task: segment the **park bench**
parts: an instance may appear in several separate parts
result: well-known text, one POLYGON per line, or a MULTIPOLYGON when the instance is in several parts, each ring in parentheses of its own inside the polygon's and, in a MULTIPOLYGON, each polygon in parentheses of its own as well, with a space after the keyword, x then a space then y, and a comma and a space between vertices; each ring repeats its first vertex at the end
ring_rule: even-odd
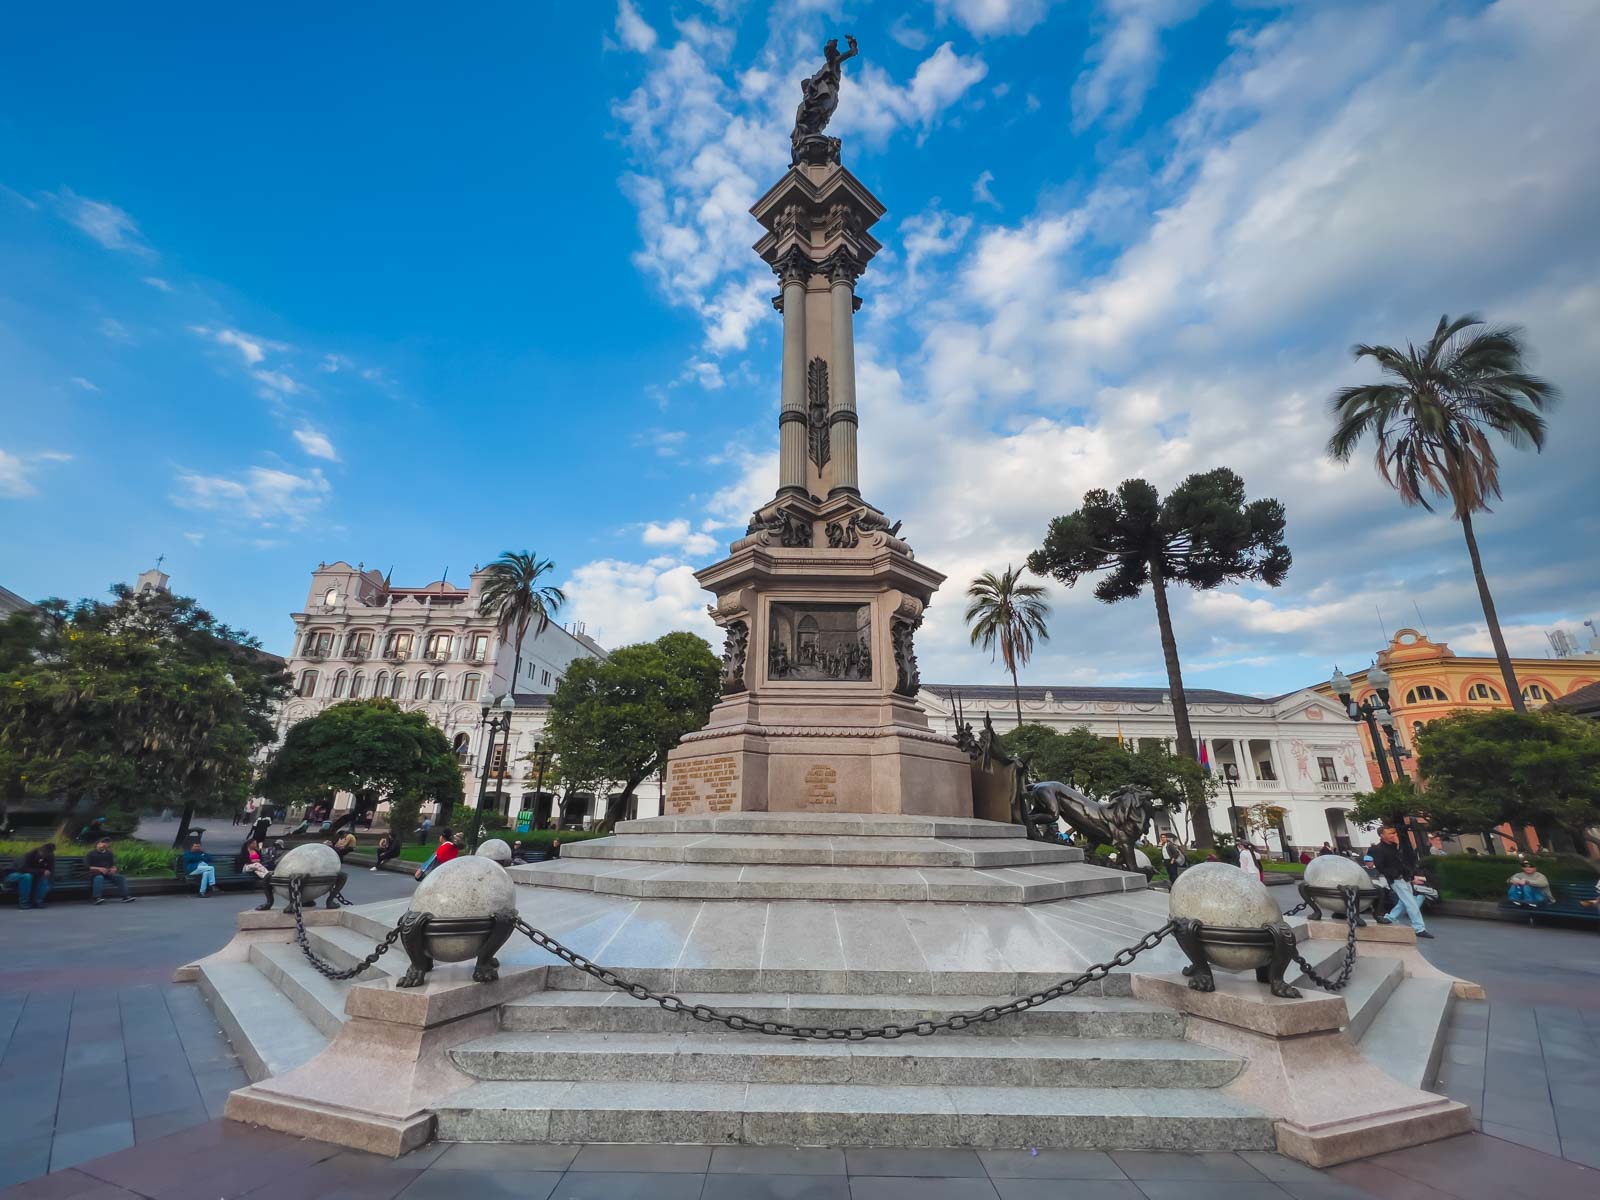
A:
MULTIPOLYGON (((91 893, 91 877, 85 859, 80 856, 57 856, 47 901, 61 898, 86 897, 91 893)), ((0 881, 20 869, 21 856, 0 858, 0 881)), ((19 895, 15 884, 8 884, 4 886, 5 895, 14 899, 19 895)))
POLYGON ((1584 905, 1582 901, 1594 901, 1600 893, 1600 881, 1592 882, 1552 882, 1551 887, 1552 902, 1535 908, 1514 905, 1508 900, 1501 901, 1499 909, 1526 918, 1531 925, 1537 918, 1570 920, 1600 924, 1600 905, 1584 905))
MULTIPOLYGON (((234 870, 232 863, 233 859, 231 853, 220 860, 213 859, 212 865, 215 869, 215 878, 214 885, 217 889, 250 888, 260 888, 260 879, 253 874, 234 870)), ((174 869, 174 876, 184 883, 186 887, 198 893, 200 880, 198 875, 184 874, 181 859, 174 869)))

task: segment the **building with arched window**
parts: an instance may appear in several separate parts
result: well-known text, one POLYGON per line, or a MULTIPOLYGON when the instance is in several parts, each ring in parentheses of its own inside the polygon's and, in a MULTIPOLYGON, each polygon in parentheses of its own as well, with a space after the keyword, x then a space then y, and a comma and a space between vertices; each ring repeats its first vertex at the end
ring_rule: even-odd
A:
MULTIPOLYGON (((380 572, 341 562, 320 564, 313 575, 303 611, 293 613, 296 642, 287 663, 297 682, 296 693, 279 711, 279 733, 332 703, 369 696, 390 698, 404 708, 422 710, 450 739, 464 765, 464 799, 475 801, 481 783, 513 811, 535 790, 536 779, 528 759, 542 732, 547 702, 574 659, 603 657, 605 652, 578 626, 528 630, 518 662, 511 642, 500 639, 493 618, 479 610, 484 572, 476 569, 465 587, 440 580, 418 587, 397 585, 380 572), (483 703, 498 700, 510 689, 515 697, 510 752, 502 769, 493 768, 484 741, 483 703), (370 690, 365 684, 367 670, 372 670, 370 690)), ((493 752, 505 754, 503 739, 493 752)))
MULTIPOLYGON (((1436 643, 1414 629, 1399 629, 1376 659, 1389 675, 1390 706, 1403 749, 1414 756, 1416 734, 1429 722, 1460 710, 1510 709, 1505 682, 1495 657, 1457 656, 1445 642, 1436 643)), ((1600 654, 1582 654, 1553 658, 1513 658, 1512 663, 1522 697, 1530 710, 1559 699, 1600 680, 1600 654)), ((1362 726, 1361 733, 1367 781, 1373 787, 1382 782, 1370 739, 1362 726)), ((1359 702, 1375 693, 1366 680, 1367 671, 1348 672, 1353 686, 1352 699, 1359 702)), ((1328 683, 1318 683, 1312 689, 1331 698, 1332 690, 1328 683)))

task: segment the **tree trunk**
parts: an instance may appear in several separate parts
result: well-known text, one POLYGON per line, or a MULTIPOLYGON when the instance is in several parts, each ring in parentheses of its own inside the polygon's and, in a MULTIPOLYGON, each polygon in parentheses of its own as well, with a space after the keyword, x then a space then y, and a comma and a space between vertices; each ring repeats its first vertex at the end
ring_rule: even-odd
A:
MULTIPOLYGON (((1169 685, 1169 693, 1173 706, 1179 755, 1195 760, 1199 757, 1190 725, 1178 654, 1170 616, 1164 578, 1158 565, 1151 563, 1151 585, 1157 613, 1159 630, 1169 685)), ((1210 849, 1215 843, 1207 803, 1203 800, 1197 805, 1193 805, 1194 845, 1210 849)))
POLYGON ((192 799, 184 804, 178 829, 172 842, 173 847, 181 850, 187 848, 187 839, 195 809, 195 803, 192 799))
POLYGON ((1500 627, 1494 603, 1483 568, 1470 513, 1464 513, 1460 519, 1469 551, 1476 584, 1494 651, 1511 706, 1516 712, 1526 712, 1526 707, 1500 627))
POLYGON ((1017 672, 1015 666, 1012 666, 1011 672, 1013 679, 1014 698, 1016 710, 1017 722, 1017 726, 1020 730, 1023 724, 1023 717, 1020 702, 1020 689, 1017 672))
POLYGON ((623 791, 608 797, 604 819, 597 828, 601 832, 610 833, 618 821, 624 818, 630 801, 633 797, 640 780, 633 780, 628 782, 623 791))

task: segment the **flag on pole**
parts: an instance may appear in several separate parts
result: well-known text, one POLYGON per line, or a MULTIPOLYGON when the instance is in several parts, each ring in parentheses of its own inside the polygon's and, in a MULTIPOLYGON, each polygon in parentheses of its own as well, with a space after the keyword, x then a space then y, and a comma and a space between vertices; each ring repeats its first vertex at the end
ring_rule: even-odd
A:
POLYGON ((1203 770, 1207 774, 1211 773, 1211 766, 1208 755, 1206 743, 1201 740, 1200 747, 1200 756, 1199 760, 1203 770))
POLYGON ((1123 732, 1120 725, 1120 720, 1117 721, 1117 741, 1120 748, 1124 748, 1124 739, 1123 732))

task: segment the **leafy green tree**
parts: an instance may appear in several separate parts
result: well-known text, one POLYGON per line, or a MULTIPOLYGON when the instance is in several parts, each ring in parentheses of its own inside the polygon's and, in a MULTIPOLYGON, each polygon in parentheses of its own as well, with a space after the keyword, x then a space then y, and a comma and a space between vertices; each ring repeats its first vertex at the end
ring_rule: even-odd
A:
POLYGON ((1385 377, 1378 383, 1341 388, 1329 401, 1337 424, 1326 450, 1337 462, 1348 462, 1367 433, 1374 437, 1378 472, 1406 504, 1432 509, 1429 498, 1449 498, 1465 538, 1484 615, 1511 705, 1518 713, 1526 709, 1500 626, 1475 536, 1472 514, 1489 511, 1488 500, 1501 497, 1498 460, 1490 434, 1498 434, 1516 448, 1542 449, 1547 425, 1542 413, 1560 398, 1555 385, 1524 370, 1522 332, 1514 327, 1477 328, 1484 322, 1472 314, 1452 320, 1445 314, 1426 343, 1401 350, 1385 345, 1356 345, 1352 351, 1356 359, 1373 358, 1385 377))
MULTIPOLYGON (((1096 598, 1108 604, 1139 596, 1148 584, 1153 597, 1177 730, 1178 753, 1187 758, 1198 757, 1189 719, 1178 652, 1169 609, 1168 586, 1175 583, 1206 591, 1229 581, 1254 580, 1278 587, 1291 565, 1291 553, 1283 541, 1285 516, 1282 504, 1274 498, 1245 502, 1243 480, 1229 468, 1192 475, 1162 500, 1155 487, 1141 479, 1125 480, 1114 494, 1098 488, 1086 493, 1081 509, 1052 521, 1042 547, 1028 557, 1029 569, 1073 587, 1083 576, 1106 572, 1093 589, 1096 598)), ((1211 846, 1213 836, 1206 807, 1200 804, 1192 814, 1197 845, 1211 846)))
POLYGON ((1530 714, 1504 710, 1459 712, 1426 724, 1417 738, 1418 766, 1426 784, 1416 803, 1436 828, 1481 830, 1508 823, 1525 852, 1524 828, 1533 827, 1543 845, 1553 846, 1560 831, 1582 849, 1589 826, 1600 823, 1600 724, 1546 709, 1530 714))
POLYGON ((559 588, 539 582, 555 569, 553 561, 525 552, 503 552, 488 568, 480 600, 480 612, 496 620, 500 638, 510 637, 514 643, 514 666, 509 690, 514 693, 520 672, 521 649, 530 624, 536 621, 535 638, 543 633, 565 602, 565 595, 559 588))
POLYGON ((254 754, 273 739, 273 708, 289 691, 289 678, 278 659, 263 653, 255 639, 218 621, 193 600, 160 591, 135 592, 118 585, 114 602, 42 603, 35 641, 26 655, 9 654, 9 669, 0 674, 0 755, 27 793, 59 801, 68 825, 77 805, 86 800, 96 812, 157 802, 179 805, 183 815, 175 842, 184 839, 195 812, 224 812, 239 805, 248 793, 254 754))
POLYGON ((257 789, 276 804, 300 804, 331 799, 336 792, 372 795, 390 802, 390 830, 401 836, 415 827, 422 803, 435 802, 446 812, 461 799, 463 783, 459 762, 444 734, 420 711, 406 712, 389 699, 371 698, 338 703, 292 726, 261 772, 257 789))
POLYGON ((1046 621, 1050 613, 1045 587, 1021 582, 1022 568, 1007 566, 998 576, 991 572, 985 572, 973 580, 968 589, 969 605, 964 616, 969 628, 971 643, 991 652, 991 660, 998 654, 1012 678, 1018 728, 1023 725, 1018 672, 1031 658, 1036 641, 1047 641, 1049 637, 1046 621))
POLYGON ((638 785, 661 769, 668 753, 685 735, 703 727, 720 690, 720 661, 702 637, 677 631, 652 642, 618 648, 604 660, 582 659, 573 662, 551 700, 546 736, 570 791, 575 782, 620 782, 623 790, 609 797, 603 825, 608 829, 622 816, 638 785))
POLYGON ((1009 754, 1028 757, 1028 776, 1035 781, 1053 780, 1067 783, 1092 796, 1105 796, 1126 785, 1148 788, 1156 804, 1171 811, 1203 809, 1215 786, 1196 761, 1174 754, 1161 744, 1147 741, 1134 750, 1080 726, 1063 733, 1033 722, 1008 731, 1000 740, 1009 754))

